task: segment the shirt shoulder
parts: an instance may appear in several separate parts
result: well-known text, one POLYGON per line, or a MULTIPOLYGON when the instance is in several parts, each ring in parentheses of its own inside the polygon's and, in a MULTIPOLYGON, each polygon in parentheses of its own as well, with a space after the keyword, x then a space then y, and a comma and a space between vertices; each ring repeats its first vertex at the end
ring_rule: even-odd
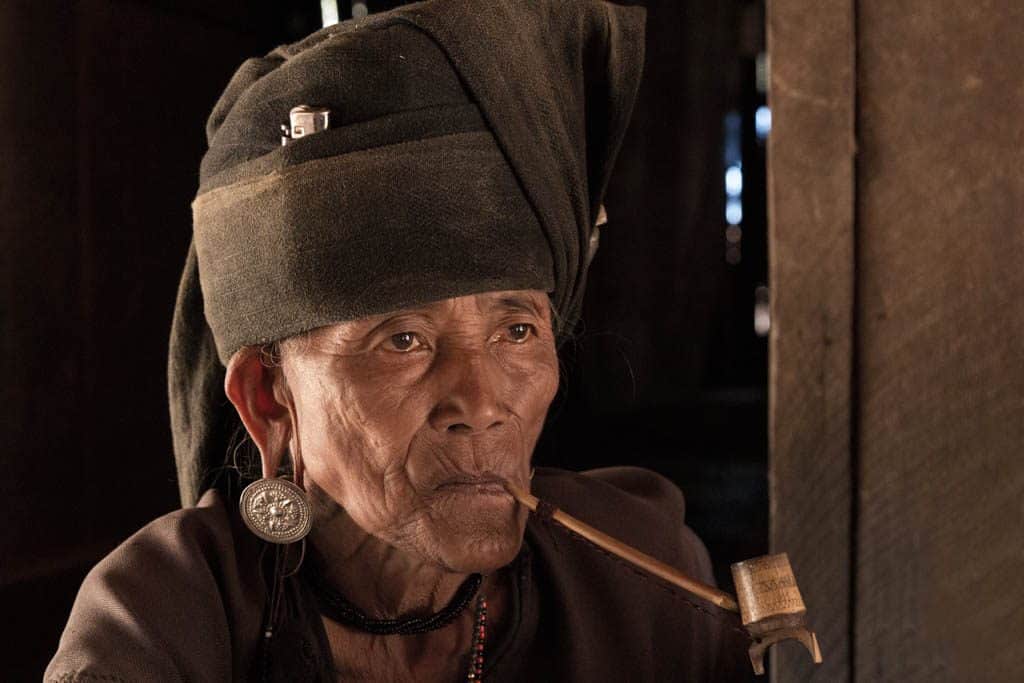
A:
MULTIPOLYGON (((537 629, 545 635, 535 639, 534 650, 552 647, 539 658, 548 661, 581 642, 591 643, 587 656, 570 662, 571 675, 587 681, 654 680, 748 681, 752 676, 745 652, 750 640, 742 631, 738 617, 650 576, 553 522, 531 514, 528 526, 537 614, 546 613, 545 621, 536 620, 537 629)), ((677 485, 655 471, 634 467, 613 467, 579 472, 537 467, 531 486, 535 495, 587 524, 654 557, 709 585, 715 583, 706 547, 685 523, 685 500, 677 485)))
POLYGON ((618 466, 575 472, 553 468, 537 468, 532 487, 534 494, 588 524, 707 583, 714 581, 708 551, 699 538, 685 523, 685 501, 683 493, 672 481, 652 470, 630 466, 618 466))
POLYGON ((219 493, 209 490, 195 507, 176 511, 156 519, 122 543, 89 572, 78 593, 56 653, 45 672, 44 680, 230 680, 238 675, 233 669, 247 658, 243 642, 257 642, 261 607, 251 596, 261 596, 257 543, 236 543, 236 528, 219 493), (246 640, 238 636, 252 630, 246 640))

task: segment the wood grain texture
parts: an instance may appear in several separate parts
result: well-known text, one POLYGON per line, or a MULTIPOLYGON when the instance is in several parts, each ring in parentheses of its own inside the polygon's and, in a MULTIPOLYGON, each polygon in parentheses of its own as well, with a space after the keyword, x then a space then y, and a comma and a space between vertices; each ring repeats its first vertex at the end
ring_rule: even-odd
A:
POLYGON ((853 17, 851 0, 779 0, 769 4, 768 35, 771 69, 769 101, 774 116, 769 151, 770 270, 772 318, 770 364, 770 479, 772 552, 787 552, 808 609, 808 625, 817 632, 825 662, 816 668, 796 643, 774 648, 771 672, 775 680, 849 681, 849 627, 851 495, 851 339, 854 292, 854 88, 853 17))
POLYGON ((1024 83, 1024 6, 1012 0, 955 2, 860 0, 858 7, 858 56, 862 178, 858 200, 859 280, 860 437, 861 485, 857 575, 856 672, 861 681, 1004 681, 1021 679, 1019 656, 1024 638, 1024 343, 1024 83))

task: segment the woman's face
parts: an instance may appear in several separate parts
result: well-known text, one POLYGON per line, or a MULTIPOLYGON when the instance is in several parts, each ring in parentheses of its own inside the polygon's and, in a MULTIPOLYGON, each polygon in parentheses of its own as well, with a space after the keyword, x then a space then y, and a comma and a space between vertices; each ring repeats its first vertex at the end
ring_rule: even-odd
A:
POLYGON ((407 310, 333 325, 313 331, 306 342, 287 347, 282 367, 296 410, 305 476, 337 502, 363 530, 400 549, 455 572, 488 571, 508 564, 519 550, 527 514, 500 485, 503 479, 528 488, 531 455, 558 385, 558 365, 547 295, 537 290, 488 292, 450 299, 407 310))

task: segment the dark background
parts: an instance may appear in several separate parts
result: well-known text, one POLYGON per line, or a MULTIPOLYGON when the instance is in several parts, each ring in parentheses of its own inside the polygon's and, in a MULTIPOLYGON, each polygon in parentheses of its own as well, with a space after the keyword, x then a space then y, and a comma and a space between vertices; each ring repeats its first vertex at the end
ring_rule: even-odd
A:
MULTIPOLYGON (((206 115, 240 61, 320 28, 320 3, 81 0, 74 3, 18 0, 0 4, 0 170, 2 329, 3 476, 0 480, 0 602, 7 627, 2 641, 7 680, 36 680, 53 652, 80 580, 92 565, 144 523, 179 506, 168 427, 165 375, 166 347, 175 292, 190 235, 190 202, 195 193, 206 115)), ((763 145, 754 133, 753 112, 765 99, 755 85, 755 56, 763 50, 762 5, 744 0, 648 0, 647 73, 606 202, 610 219, 590 275, 583 322, 564 353, 564 384, 537 453, 537 462, 576 469, 617 464, 642 464, 676 480, 688 498, 687 520, 709 546, 721 582, 728 584, 728 563, 767 552, 768 539, 766 399, 767 343, 753 329, 754 289, 767 281, 763 145), (724 167, 739 151, 744 169, 742 241, 726 242, 724 167), (738 115, 739 135, 726 145, 726 117, 738 115)), ((397 4, 370 1, 370 12, 397 4)), ((350 15, 350 3, 338 2, 342 19, 350 15)))

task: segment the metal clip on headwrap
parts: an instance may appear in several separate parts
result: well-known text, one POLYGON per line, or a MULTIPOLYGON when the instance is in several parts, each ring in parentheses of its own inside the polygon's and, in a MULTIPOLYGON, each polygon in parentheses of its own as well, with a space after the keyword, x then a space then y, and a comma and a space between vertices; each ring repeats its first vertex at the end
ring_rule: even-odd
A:
POLYGON ((307 105, 299 105, 291 109, 289 113, 289 124, 281 124, 282 133, 281 142, 282 146, 287 145, 289 141, 327 130, 330 124, 330 110, 326 108, 307 105))

